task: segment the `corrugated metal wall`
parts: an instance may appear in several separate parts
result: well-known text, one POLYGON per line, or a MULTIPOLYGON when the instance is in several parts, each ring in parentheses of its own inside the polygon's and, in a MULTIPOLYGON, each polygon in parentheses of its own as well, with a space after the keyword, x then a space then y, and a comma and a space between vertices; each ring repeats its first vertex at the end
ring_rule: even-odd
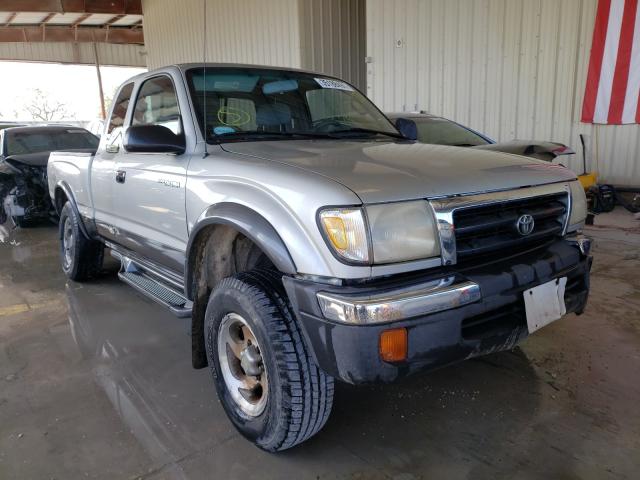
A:
POLYGON ((366 35, 365 14, 366 0, 300 0, 301 51, 302 59, 301 63, 303 68, 319 71, 342 78, 364 90, 366 86, 366 71, 365 66, 366 44, 366 35))
MULTIPOLYGON (((298 5, 298 0, 234 0, 207 0, 207 62, 231 62, 261 64, 280 66, 300 67, 300 43, 298 5)), ((199 62, 203 60, 203 33, 204 29, 203 0, 143 0, 145 44, 148 52, 147 62, 149 69, 174 63, 199 62)))
MULTIPOLYGON (((0 60, 54 62, 78 64, 95 64, 93 45, 89 43, 48 42, 46 43, 0 43, 0 60)), ((145 50, 143 46, 98 43, 97 47, 99 60, 102 65, 146 67, 146 62, 145 50)))
MULTIPOLYGON (((485 133, 498 140, 531 138, 564 142, 580 152, 578 134, 583 133, 590 135, 591 159, 605 182, 640 185, 640 125, 595 126, 579 123, 589 57, 597 0, 367 0, 367 53, 373 60, 367 67, 367 90, 369 95, 383 110, 390 111, 423 109, 455 120, 485 133)), ((580 156, 572 156, 567 165, 576 171, 582 171, 580 156)))

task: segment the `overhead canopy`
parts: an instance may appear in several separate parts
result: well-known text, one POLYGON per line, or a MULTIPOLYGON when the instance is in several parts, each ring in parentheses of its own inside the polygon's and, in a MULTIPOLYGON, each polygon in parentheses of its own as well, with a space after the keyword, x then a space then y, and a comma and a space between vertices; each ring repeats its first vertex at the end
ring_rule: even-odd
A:
POLYGON ((90 63, 94 60, 85 46, 92 43, 99 43, 99 52, 105 54, 100 63, 107 65, 145 66, 144 49, 143 18, 140 0, 0 0, 0 60, 16 60, 75 63, 90 63))
POLYGON ((143 44, 142 15, 140 0, 0 0, 0 42, 94 42, 136 44, 143 44))

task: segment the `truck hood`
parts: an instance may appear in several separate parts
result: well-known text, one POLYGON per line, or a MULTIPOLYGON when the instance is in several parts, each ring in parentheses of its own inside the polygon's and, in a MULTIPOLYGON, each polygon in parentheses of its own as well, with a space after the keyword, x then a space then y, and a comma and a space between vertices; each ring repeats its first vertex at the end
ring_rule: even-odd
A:
POLYGON ((427 198, 501 190, 566 181, 576 179, 575 174, 564 167, 524 157, 492 151, 487 151, 457 147, 405 142, 349 140, 328 140, 324 139, 226 143, 221 146, 227 151, 282 163, 324 176, 342 184, 356 193, 364 203, 372 203, 427 198))

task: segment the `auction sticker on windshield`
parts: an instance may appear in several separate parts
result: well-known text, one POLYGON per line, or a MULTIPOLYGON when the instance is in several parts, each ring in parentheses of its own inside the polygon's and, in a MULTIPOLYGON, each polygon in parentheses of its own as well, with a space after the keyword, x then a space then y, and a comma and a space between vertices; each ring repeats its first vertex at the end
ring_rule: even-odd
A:
POLYGON ((339 80, 324 78, 314 78, 315 81, 323 88, 344 90, 347 91, 354 91, 354 88, 345 82, 339 80))

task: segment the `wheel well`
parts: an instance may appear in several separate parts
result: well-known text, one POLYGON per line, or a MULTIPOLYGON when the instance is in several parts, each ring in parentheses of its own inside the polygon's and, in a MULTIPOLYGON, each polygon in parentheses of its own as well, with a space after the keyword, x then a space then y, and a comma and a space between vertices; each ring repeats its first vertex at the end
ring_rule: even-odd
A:
POLYGON ((54 199, 54 206, 57 213, 60 214, 61 211, 68 199, 67 195, 61 187, 57 187, 55 190, 54 199))
POLYGON ((200 231, 192 246, 188 259, 191 266, 190 291, 194 297, 197 292, 202 292, 205 288, 210 291, 224 278, 241 272, 250 270, 258 266, 265 268, 276 268, 272 262, 257 244, 233 227, 228 225, 219 224, 209 226, 200 231))
POLYGON ((211 292, 218 284, 223 279, 241 272, 251 270, 257 267, 276 269, 273 263, 257 244, 232 226, 220 224, 205 227, 199 232, 193 243, 189 253, 188 261, 192 268, 188 269, 190 276, 187 280, 187 293, 193 302, 192 317, 192 363, 195 368, 203 368, 207 366, 204 338, 204 319, 207 303, 211 292))

